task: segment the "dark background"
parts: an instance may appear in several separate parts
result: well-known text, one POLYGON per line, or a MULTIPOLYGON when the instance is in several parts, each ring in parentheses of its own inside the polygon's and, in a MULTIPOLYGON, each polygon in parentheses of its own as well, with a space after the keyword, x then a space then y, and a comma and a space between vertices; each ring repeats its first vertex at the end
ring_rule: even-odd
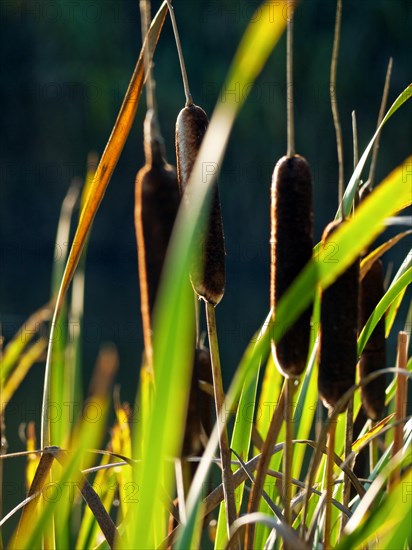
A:
MULTIPOLYGON (((1 77, 0 216, 1 244, 0 317, 7 340, 33 311, 48 300, 56 230, 61 204, 73 175, 84 176, 87 153, 91 150, 102 152, 110 134, 140 50, 140 20, 137 0, 80 1, 76 0, 0 0, 1 77)), ((256 83, 234 127, 220 178, 220 186, 227 247, 227 292, 217 311, 223 368, 227 384, 248 341, 267 314, 269 298, 269 186, 274 164, 286 151, 285 81, 285 40, 284 36, 256 83)), ((142 347, 136 252, 133 215, 135 173, 143 165, 142 130, 145 102, 143 98, 130 135, 94 224, 87 260, 84 348, 85 383, 88 379, 101 341, 116 342, 122 364, 118 375, 123 399, 134 400, 142 347)), ((412 19, 412 3, 407 0, 344 0, 337 92, 344 138, 346 183, 352 171, 351 110, 357 111, 360 153, 364 150, 375 129, 389 55, 395 57, 389 105, 410 82, 410 34, 412 19)), ((315 238, 318 242, 325 224, 333 217, 337 206, 337 177, 336 146, 329 99, 329 71, 335 12, 335 1, 303 0, 295 15, 295 107, 297 152, 307 157, 313 170, 315 195, 315 238)), ((194 101, 211 114, 242 33, 259 1, 175 0, 175 8, 194 101)), ((170 162, 175 163, 174 127, 177 114, 185 103, 171 23, 167 18, 154 60, 160 121, 170 162)), ((380 181, 411 152, 411 104, 404 105, 383 130, 376 182, 380 181)), ((7 418, 10 452, 23 448, 14 431, 19 422, 39 418, 43 365, 38 364, 16 394, 12 418, 7 418)), ((408 248, 404 241, 384 259, 396 271, 408 248)), ((406 313, 402 313, 395 329, 402 328, 406 313)), ((157 1, 152 4, 153 14, 161 3, 157 1)))

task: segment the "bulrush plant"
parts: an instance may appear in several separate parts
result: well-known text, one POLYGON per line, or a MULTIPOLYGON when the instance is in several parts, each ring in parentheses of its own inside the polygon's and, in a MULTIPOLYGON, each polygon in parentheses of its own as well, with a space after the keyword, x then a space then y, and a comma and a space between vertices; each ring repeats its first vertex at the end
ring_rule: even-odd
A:
MULTIPOLYGON (((215 309, 223 297, 225 288, 225 249, 223 227, 218 187, 215 181, 212 190, 212 205, 204 226, 198 236, 198 248, 200 256, 191 268, 190 277, 194 292, 205 304, 215 402, 215 408, 219 434, 219 441, 228 535, 232 524, 236 518, 236 511, 231 464, 231 455, 227 430, 222 418, 223 414, 224 393, 217 336, 215 309)), ((168 1, 179 58, 186 99, 186 104, 177 117, 175 138, 176 142, 176 152, 179 186, 183 197, 184 207, 190 209, 191 198, 190 177, 209 123, 207 115, 202 108, 194 104, 189 88, 186 70, 174 12, 169 0, 168 1)))
MULTIPOLYGON (((340 399, 355 383, 357 356, 357 332, 359 288, 359 259, 356 259, 321 295, 321 324, 318 385, 320 397, 327 408, 332 410, 340 399)), ((322 238, 322 247, 326 248, 333 239, 333 234, 347 222, 338 220, 330 223, 325 229, 322 238)))
MULTIPOLYGON (((295 153, 294 110, 293 99, 293 18, 289 19, 287 29, 286 79, 287 83, 287 154, 278 161, 273 172, 271 187, 271 230, 270 241, 271 253, 270 286, 270 305, 273 323, 278 323, 277 307, 285 293, 312 257, 313 239, 313 217, 312 178, 310 168, 306 159, 295 153)), ((277 342, 272 341, 272 352, 276 365, 285 377, 284 415, 286 424, 286 438, 283 465, 283 494, 284 517, 287 524, 291 524, 291 515, 290 502, 292 494, 291 473, 292 464, 293 414, 293 398, 295 391, 295 381, 303 372, 307 363, 311 328, 311 310, 309 306, 291 326, 281 327, 282 335, 277 342)), ((275 442, 277 430, 270 430, 258 470, 257 481, 250 496, 248 512, 252 513, 257 509, 263 482, 269 463, 269 450, 275 442)), ((247 529, 246 546, 252 549, 254 536, 253 524, 247 529)), ((277 421, 274 412, 272 426, 277 421)))
MULTIPOLYGON (((359 331, 364 326, 385 293, 384 282, 384 270, 382 260, 378 257, 372 264, 366 274, 361 278, 360 289, 359 320, 359 331)), ((360 357, 359 364, 360 380, 364 379, 370 374, 385 368, 386 360, 385 318, 383 316, 376 326, 367 343, 360 357)), ((386 385, 380 377, 361 387, 361 394, 363 407, 369 418, 374 421, 381 420, 385 407, 385 391, 386 385)), ((360 194, 360 201, 364 200, 372 193, 380 136, 379 135, 374 145, 368 180, 362 188, 360 194)), ((392 57, 389 61, 377 127, 381 124, 386 107, 392 69, 392 57)))
MULTIPOLYGON (((221 166, 234 123, 247 97, 219 101, 210 117, 192 100, 171 0, 164 1, 151 22, 149 1, 141 1, 143 45, 120 112, 94 174, 83 193, 81 211, 65 267, 55 279, 56 299, 36 313, 1 350, 0 395, 8 398, 0 404, 2 442, 1 463, 24 457, 29 465, 27 498, 9 505, 6 468, 2 489, 1 548, 180 549, 214 548, 319 549, 411 549, 410 516, 412 418, 407 415, 407 382, 412 376, 408 348, 412 312, 405 316, 400 306, 412 279, 410 251, 384 289, 381 256, 411 232, 399 233, 376 248, 373 244, 389 222, 412 203, 410 189, 412 157, 408 158, 375 186, 374 176, 378 139, 384 125, 411 96, 411 84, 395 99, 385 116, 383 101, 377 129, 359 160, 355 149, 354 169, 345 190, 343 148, 336 99, 336 74, 342 4, 338 1, 331 69, 332 106, 338 147, 339 207, 334 221, 327 225, 320 242, 313 247, 312 178, 307 160, 295 153, 292 90, 293 14, 297 4, 288 0, 264 2, 247 27, 223 87, 227 90, 251 88, 287 26, 287 153, 274 168, 270 198, 271 228, 270 290, 270 311, 244 352, 226 393, 223 389, 215 309, 222 300, 226 287, 224 235, 216 173, 202 180, 204 162, 221 166), (135 117, 145 82, 148 95, 143 137, 145 166, 137 173, 135 215, 144 354, 137 350, 135 364, 142 367, 134 409, 121 403, 122 387, 114 391, 115 415, 111 415, 110 386, 120 357, 112 346, 103 346, 92 388, 78 420, 51 427, 48 412, 51 403, 64 410, 65 393, 48 380, 65 380, 70 360, 60 361, 51 342, 74 274, 90 277, 81 258, 96 214, 135 117), (152 60, 168 12, 172 20, 186 99, 176 123, 177 172, 167 163, 156 107, 152 60), (54 308, 46 365, 40 441, 31 423, 26 451, 16 453, 8 430, 9 402, 20 398, 16 391, 48 345, 39 325, 48 321, 54 308), (401 324, 396 369, 384 353, 395 320, 401 324), (351 464, 378 439, 373 459, 359 478, 351 464), (209 350, 204 345, 198 318, 205 308, 209 350), (367 185, 360 184, 367 158, 375 146, 367 185), (87 420, 94 404, 102 414, 96 423, 87 420), (372 425, 384 415, 385 407, 396 412, 372 425), (320 401, 327 407, 327 418, 323 419, 320 401), (59 498, 51 498, 51 488, 59 491, 59 498), (211 424, 214 404, 217 425, 211 424), (359 384, 355 375, 360 360, 359 384), (354 205, 359 188, 361 200, 354 205)), ((79 350, 83 327, 80 323, 67 357, 76 349, 76 391, 69 388, 71 396, 86 395, 80 383, 86 367, 79 350)), ((71 298, 83 302, 84 284, 78 284, 71 298)), ((245 292, 243 307, 247 313, 249 292, 245 292)), ((264 130, 250 126, 251 135, 264 130)))
MULTIPOLYGON (((144 144, 145 166, 140 169, 136 177, 135 190, 135 223, 138 254, 141 305, 146 359, 150 370, 153 362, 152 353, 152 315, 167 250, 169 242, 179 205, 178 183, 175 169, 165 161, 165 149, 163 139, 161 135, 156 106, 155 87, 150 58, 148 51, 144 59, 147 76, 146 90, 147 104, 147 111, 144 123, 144 144)), ((141 0, 140 5, 142 17, 142 35, 145 36, 149 27, 150 15, 150 2, 146 0, 141 0)))
MULTIPOLYGON (((355 383, 357 359, 357 332, 358 324, 360 260, 358 255, 354 260, 327 289, 323 289, 321 295, 318 388, 320 398, 330 414, 344 395, 355 383)), ((336 10, 335 32, 331 62, 330 81, 331 104, 336 136, 339 171, 339 183, 338 187, 339 203, 343 201, 343 184, 344 180, 342 136, 337 102, 336 85, 337 68, 340 40, 342 9, 342 0, 338 0, 336 10)), ((333 492, 333 474, 336 424, 331 421, 329 430, 328 451, 326 470, 326 506, 324 526, 324 545, 326 550, 331 547, 331 503, 333 492)), ((346 224, 342 213, 342 217, 328 224, 322 234, 322 246, 325 250, 333 241, 335 232, 346 224)), ((352 415, 349 415, 347 424, 346 437, 350 439, 352 432, 352 415)), ((346 452, 352 441, 347 441, 345 447, 346 452)))
MULTIPOLYGON (((357 358, 357 333, 359 290, 359 257, 326 289, 322 291, 321 298, 319 358, 318 388, 320 397, 327 408, 331 411, 343 395, 354 385, 355 381, 357 358)), ((343 198, 343 161, 342 138, 338 111, 336 91, 336 76, 339 47, 342 6, 342 1, 338 0, 336 11, 335 38, 333 47, 330 84, 332 112, 335 126, 339 166, 339 204, 343 198)), ((346 223, 342 217, 327 224, 322 236, 322 247, 325 251, 331 243, 333 248, 333 234, 346 223)))
MULTIPOLYGON (((210 214, 207 221, 205 230, 201 232, 199 246, 202 256, 191 272, 191 280, 195 293, 206 302, 216 306, 221 300, 224 294, 225 286, 225 251, 223 227, 219 194, 218 183, 214 183, 212 191, 212 204, 210 214)), ((173 8, 169 0, 168 4, 171 16, 179 58, 186 99, 185 107, 179 112, 176 123, 175 139, 176 147, 177 172, 180 192, 183 196, 186 191, 187 208, 190 208, 190 191, 187 187, 199 150, 208 127, 209 122, 206 112, 199 106, 194 104, 190 90, 176 21, 173 8)))

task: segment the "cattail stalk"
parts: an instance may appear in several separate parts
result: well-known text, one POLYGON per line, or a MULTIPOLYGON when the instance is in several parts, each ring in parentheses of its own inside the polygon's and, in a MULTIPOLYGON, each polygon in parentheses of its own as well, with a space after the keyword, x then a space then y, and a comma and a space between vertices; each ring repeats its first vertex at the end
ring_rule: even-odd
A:
MULTIPOLYGON (((287 27, 287 56, 286 69, 287 91, 287 155, 279 160, 273 174, 271 191, 271 259, 270 302, 273 319, 276 323, 277 305, 284 294, 312 256, 313 240, 312 236, 313 230, 312 186, 310 169, 306 160, 295 153, 293 86, 293 20, 289 19, 287 27)), ((293 399, 295 378, 301 374, 306 366, 310 340, 310 327, 311 309, 307 308, 293 325, 285 328, 284 333, 276 345, 272 341, 272 351, 275 363, 287 379, 285 385, 284 415, 286 424, 286 434, 283 464, 284 473, 283 480, 283 495, 285 522, 291 526, 291 515, 290 504, 292 493, 291 477, 293 449, 292 445, 293 431, 293 399)), ((255 503, 249 501, 249 512, 257 510, 261 489, 260 485, 263 481, 268 465, 258 477, 259 483, 256 489, 255 503)), ((253 545, 254 529, 252 525, 247 528, 246 540, 249 550, 253 545)))
POLYGON ((236 520, 236 510, 233 477, 233 473, 231 467, 231 454, 225 421, 223 417, 224 413, 224 393, 221 372, 220 359, 216 327, 215 310, 213 304, 206 302, 206 312, 209 340, 211 355, 212 370, 217 423, 219 432, 219 442, 222 466, 222 476, 228 535, 229 533, 231 524, 236 520))
MULTIPOLYGON (((397 386, 396 386, 395 409, 395 420, 398 421, 405 419, 406 415, 408 395, 407 388, 407 376, 397 372, 396 377, 397 386)), ((402 330, 398 335, 397 368, 407 370, 408 352, 408 334, 402 330)), ((402 449, 404 432, 403 427, 403 423, 399 423, 394 430, 394 437, 392 451, 392 458, 402 449)), ((390 477, 389 484, 389 490, 400 480, 400 469, 396 469, 390 477)))
POLYGON ((175 16, 174 9, 172 5, 171 0, 167 0, 168 7, 172 23, 173 30, 179 58, 179 60, 186 99, 186 106, 189 106, 193 104, 193 100, 190 92, 187 74, 184 59, 182 48, 175 16))
MULTIPOLYGON (((199 262, 192 267, 190 276, 193 288, 198 297, 204 300, 206 308, 206 316, 210 349, 217 423, 219 431, 219 439, 228 535, 232 524, 236 518, 236 510, 232 471, 231 466, 231 456, 226 425, 221 416, 223 412, 224 395, 219 354, 215 314, 215 307, 221 300, 224 294, 225 284, 225 252, 223 228, 218 188, 216 183, 212 190, 212 200, 211 209, 202 233, 198 235, 200 256, 199 262)), ((208 126, 208 117, 202 108, 194 104, 190 93, 181 45, 171 2, 168 0, 168 5, 171 16, 179 57, 186 98, 186 105, 179 113, 176 124, 176 151, 179 188, 186 207, 190 208, 190 191, 187 187, 195 161, 208 126)), ((199 336, 199 330, 197 325, 197 339, 199 336)))
POLYGON ((357 125, 356 112, 352 110, 352 123, 353 145, 353 161, 354 171, 359 161, 358 137, 357 125))
MULTIPOLYGON (((206 308, 206 314, 210 351, 217 422, 219 430, 219 441, 222 469, 222 478, 224 489, 228 535, 231 524, 236 518, 235 496, 233 486, 233 475, 231 467, 231 456, 226 425, 221 418, 223 411, 224 396, 214 308, 222 299, 225 287, 225 253, 223 227, 218 188, 215 183, 213 190, 211 210, 204 230, 198 237, 201 256, 198 263, 192 268, 190 276, 193 288, 197 296, 204 300, 206 308)), ((194 164, 209 123, 205 111, 200 107, 194 104, 190 93, 183 55, 175 18, 171 2, 168 0, 168 5, 171 16, 179 57, 186 98, 186 105, 179 113, 176 124, 176 150, 178 179, 180 192, 185 201, 185 206, 190 208, 190 191, 187 187, 194 164)), ((197 339, 199 336, 199 330, 197 321, 197 339)))
MULTIPOLYGON (((321 302, 321 328, 319 350, 319 361, 318 384, 319 393, 324 405, 331 412, 339 399, 355 382, 357 358, 357 332, 359 288, 359 258, 356 258, 352 265, 343 273, 326 289, 322 291, 321 302)), ((339 170, 339 205, 342 201, 344 176, 342 136, 337 103, 336 86, 337 63, 339 51, 341 27, 342 1, 337 0, 332 58, 330 72, 330 90, 332 114, 335 128, 339 170)), ((344 223, 344 218, 332 222, 325 228, 322 238, 323 247, 330 242, 334 232, 344 223)))
POLYGON ((336 421, 331 423, 329 433, 327 452, 326 473, 326 495, 325 512, 324 537, 323 546, 324 550, 331 550, 331 544, 330 540, 331 530, 332 502, 333 496, 334 482, 333 478, 334 456, 336 425, 336 421))
POLYGON ((286 389, 285 410, 286 414, 285 418, 286 428, 285 438, 284 459, 283 494, 284 500, 284 516, 286 524, 290 526, 292 525, 291 505, 292 491, 292 485, 291 481, 292 475, 293 447, 292 443, 293 437, 293 398, 295 391, 295 380, 289 377, 286 381, 286 389))
POLYGON ((335 129, 337 146, 339 171, 339 179, 338 190, 339 204, 342 202, 344 190, 344 166, 343 149, 342 134, 337 101, 336 86, 336 81, 338 60, 340 40, 341 30, 342 0, 338 0, 337 3, 335 24, 334 39, 330 73, 330 89, 331 105, 335 129))
MULTIPOLYGON (((345 436, 345 440, 344 459, 346 460, 352 451, 353 435, 353 398, 351 398, 348 405, 346 416, 345 436)), ((343 497, 343 506, 349 507, 351 488, 351 483, 349 478, 347 474, 344 474, 343 497)), ((347 514, 341 514, 341 536, 348 519, 347 514)), ((348 465, 351 469, 354 462, 354 458, 348 465)))
MULTIPOLYGON (((270 304, 274 321, 276 321, 276 307, 278 302, 312 256, 313 236, 312 180, 309 166, 306 160, 295 153, 293 89, 293 22, 290 18, 287 27, 287 67, 286 71, 287 87, 287 154, 278 161, 273 174, 271 191, 271 259, 270 304)), ((299 376, 304 370, 307 360, 310 338, 310 323, 311 311, 309 307, 291 327, 285 327, 285 333, 277 344, 272 343, 272 352, 275 358, 275 363, 285 376, 299 376)))
POLYGON ((294 122, 294 110, 293 81, 293 17, 290 17, 287 24, 287 127, 288 125, 287 134, 288 143, 287 152, 287 156, 292 158, 295 154, 295 145, 294 122))
MULTIPOLYGON (((389 94, 390 82, 393 64, 393 59, 394 58, 390 57, 388 64, 385 80, 384 88, 382 97, 378 119, 377 124, 377 129, 378 129, 383 119, 385 113, 388 96, 389 94)), ((380 143, 381 131, 376 138, 373 146, 371 163, 368 178, 368 185, 372 188, 374 184, 376 168, 377 161, 380 143)))

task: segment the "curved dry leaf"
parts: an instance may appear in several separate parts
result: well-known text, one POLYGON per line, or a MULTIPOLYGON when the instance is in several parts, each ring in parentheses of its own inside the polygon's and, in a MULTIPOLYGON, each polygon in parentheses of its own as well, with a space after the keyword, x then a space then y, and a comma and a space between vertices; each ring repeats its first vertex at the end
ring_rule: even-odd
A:
POLYGON ((360 279, 362 280, 370 269, 375 261, 378 259, 401 240, 408 235, 412 234, 412 230, 408 230, 397 235, 381 245, 375 249, 364 258, 361 263, 360 270, 360 279))

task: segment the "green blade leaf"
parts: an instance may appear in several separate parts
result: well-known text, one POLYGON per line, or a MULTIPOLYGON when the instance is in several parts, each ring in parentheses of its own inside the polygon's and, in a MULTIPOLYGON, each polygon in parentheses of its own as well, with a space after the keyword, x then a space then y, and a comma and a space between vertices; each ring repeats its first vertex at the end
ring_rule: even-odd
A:
POLYGON ((375 141, 381 130, 386 123, 390 118, 412 95, 412 84, 409 84, 405 89, 398 97, 389 109, 368 145, 359 161, 347 186, 343 197, 342 204, 339 208, 336 217, 337 218, 341 217, 342 209, 342 205, 345 216, 349 216, 358 184, 364 166, 375 141))
POLYGON ((362 352, 369 338, 377 324, 384 314, 387 309, 400 294, 403 293, 406 288, 412 281, 412 267, 406 271, 384 295, 369 318, 358 339, 358 355, 362 352))

